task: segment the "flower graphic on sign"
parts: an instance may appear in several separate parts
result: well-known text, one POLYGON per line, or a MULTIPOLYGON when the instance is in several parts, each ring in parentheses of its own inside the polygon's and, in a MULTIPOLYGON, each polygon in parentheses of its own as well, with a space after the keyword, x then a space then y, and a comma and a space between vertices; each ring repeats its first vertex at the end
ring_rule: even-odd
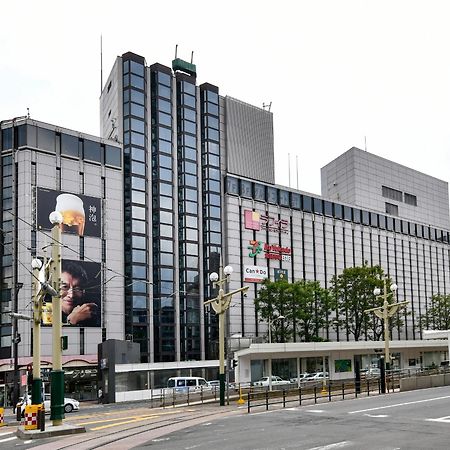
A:
POLYGON ((250 245, 247 248, 250 250, 249 255, 249 257, 255 257, 263 251, 262 243, 261 241, 251 240, 249 241, 250 245))

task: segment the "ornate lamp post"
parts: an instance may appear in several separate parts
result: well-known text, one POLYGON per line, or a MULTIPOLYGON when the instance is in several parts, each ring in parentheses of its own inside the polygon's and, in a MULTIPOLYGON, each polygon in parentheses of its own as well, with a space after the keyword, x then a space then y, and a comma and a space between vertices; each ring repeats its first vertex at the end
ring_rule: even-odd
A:
POLYGON ((60 292, 61 276, 61 232, 60 225, 63 220, 61 213, 54 211, 50 214, 49 219, 52 224, 52 259, 50 267, 51 279, 51 284, 53 289, 52 308, 53 312, 52 319, 52 331, 53 347, 52 358, 53 360, 51 376, 51 414, 50 418, 54 426, 61 425, 64 418, 64 372, 62 368, 62 325, 61 302, 60 292))
POLYGON ((212 272, 209 277, 214 288, 219 287, 218 294, 216 298, 204 302, 204 305, 211 305, 217 316, 219 316, 219 370, 220 392, 220 406, 225 406, 225 369, 224 365, 225 355, 225 314, 229 307, 231 302, 232 296, 237 293, 247 291, 249 287, 247 286, 225 293, 224 285, 229 279, 233 271, 232 266, 226 266, 223 270, 220 266, 220 275, 215 272, 212 272))
POLYGON ((395 299, 396 292, 398 288, 394 282, 389 288, 389 292, 388 293, 387 279, 384 277, 383 284, 383 293, 381 294, 380 288, 375 288, 373 292, 376 298, 383 298, 383 306, 365 310, 364 312, 367 313, 373 312, 378 317, 383 320, 384 326, 385 355, 384 362, 386 369, 390 369, 391 357, 389 351, 389 341, 390 337, 389 328, 389 318, 393 316, 397 312, 399 308, 404 306, 409 303, 408 301, 393 303, 389 303, 389 298, 395 299))

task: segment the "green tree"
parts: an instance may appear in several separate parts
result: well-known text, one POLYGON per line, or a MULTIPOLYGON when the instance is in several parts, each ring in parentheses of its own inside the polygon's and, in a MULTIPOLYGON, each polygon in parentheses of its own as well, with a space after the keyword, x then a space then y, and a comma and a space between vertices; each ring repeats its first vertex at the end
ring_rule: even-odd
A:
POLYGON ((273 342, 287 342, 295 336, 306 342, 323 340, 318 334, 326 323, 327 315, 330 310, 330 295, 328 291, 320 286, 319 282, 315 281, 301 280, 291 284, 284 280, 274 282, 266 280, 256 296, 255 303, 261 322, 267 322, 272 321, 271 333, 273 342), (280 316, 285 316, 284 320, 273 320, 280 316))
MULTIPOLYGON (((382 320, 377 317, 372 313, 364 313, 366 309, 382 306, 383 299, 374 295, 373 292, 377 286, 383 293, 383 280, 385 277, 383 269, 379 266, 369 266, 365 264, 362 266, 345 268, 341 274, 332 278, 331 283, 331 288, 333 295, 336 309, 339 314, 340 319, 334 327, 342 326, 346 327, 349 334, 353 335, 355 341, 365 338, 373 340, 378 340, 383 339, 383 327, 382 320)), ((398 314, 389 322, 391 331, 394 326, 401 327, 403 322, 398 314)), ((386 279, 387 286, 392 285, 392 281, 388 276, 386 279)), ((391 297, 390 304, 395 301, 391 297)))
POLYGON ((450 294, 445 295, 437 294, 432 296, 431 300, 431 304, 428 304, 427 312, 421 316, 420 321, 420 325, 422 329, 426 329, 431 328, 437 330, 446 330, 450 329, 450 294))

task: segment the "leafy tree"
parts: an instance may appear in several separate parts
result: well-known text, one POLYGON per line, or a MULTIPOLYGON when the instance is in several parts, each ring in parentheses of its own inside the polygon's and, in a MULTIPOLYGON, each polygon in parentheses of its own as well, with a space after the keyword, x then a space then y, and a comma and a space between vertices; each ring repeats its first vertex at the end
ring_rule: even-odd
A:
MULTIPOLYGON (((343 326, 347 327, 349 334, 353 335, 355 341, 365 338, 375 340, 379 340, 383 338, 383 325, 382 320, 377 317, 372 313, 364 313, 365 310, 383 305, 383 298, 374 296, 373 291, 377 286, 383 293, 383 279, 386 278, 387 287, 391 285, 392 281, 389 277, 385 277, 383 269, 379 266, 369 266, 365 263, 364 266, 345 268, 341 274, 332 278, 331 283, 331 289, 334 295, 335 307, 341 318, 334 327, 343 326)), ((395 326, 401 327, 403 323, 398 314, 390 320, 390 330, 395 326)), ((392 303, 395 301, 391 298, 389 302, 392 303)))
POLYGON ((285 342, 292 339, 294 335, 307 342, 324 340, 319 336, 319 331, 325 324, 330 305, 330 296, 328 291, 320 286, 320 282, 314 281, 301 280, 291 284, 284 280, 273 282, 266 280, 258 293, 255 303, 261 321, 266 322, 272 321, 271 333, 273 342, 285 342), (285 316, 284 320, 273 320, 280 316, 285 316))
POLYGON ((432 328, 436 330, 450 330, 450 294, 445 295, 437 294, 432 296, 431 300, 431 304, 429 304, 426 313, 421 316, 420 321, 420 325, 422 329, 432 328))

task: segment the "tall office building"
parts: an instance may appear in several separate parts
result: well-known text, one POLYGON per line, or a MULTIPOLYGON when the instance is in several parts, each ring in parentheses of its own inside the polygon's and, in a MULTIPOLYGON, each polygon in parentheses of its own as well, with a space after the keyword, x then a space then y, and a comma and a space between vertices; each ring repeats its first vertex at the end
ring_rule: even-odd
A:
POLYGON ((157 63, 148 66, 143 57, 127 52, 116 60, 101 96, 101 135, 124 143, 124 227, 126 288, 125 293, 125 336, 140 344, 142 362, 172 361, 215 358, 217 353, 217 326, 214 314, 205 311, 203 301, 214 296, 208 277, 210 272, 219 270, 223 253, 223 175, 227 169, 239 176, 251 176, 264 182, 273 183, 274 173, 272 113, 228 97, 220 97, 218 86, 208 83, 197 85, 196 65, 176 58, 170 67, 157 63))

